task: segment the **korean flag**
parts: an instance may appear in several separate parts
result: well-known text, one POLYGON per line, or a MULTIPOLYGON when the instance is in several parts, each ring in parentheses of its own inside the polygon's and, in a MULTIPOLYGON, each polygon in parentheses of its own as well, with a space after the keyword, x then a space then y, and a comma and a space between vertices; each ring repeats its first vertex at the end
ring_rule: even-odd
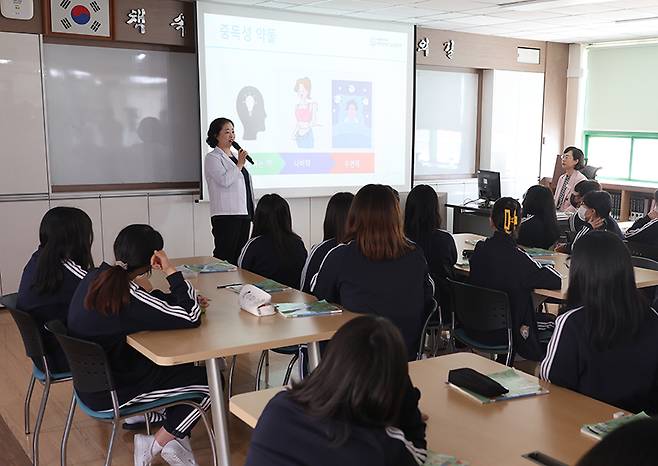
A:
POLYGON ((80 34, 104 37, 110 37, 110 0, 51 0, 50 6, 51 16, 51 30, 55 33, 80 34))

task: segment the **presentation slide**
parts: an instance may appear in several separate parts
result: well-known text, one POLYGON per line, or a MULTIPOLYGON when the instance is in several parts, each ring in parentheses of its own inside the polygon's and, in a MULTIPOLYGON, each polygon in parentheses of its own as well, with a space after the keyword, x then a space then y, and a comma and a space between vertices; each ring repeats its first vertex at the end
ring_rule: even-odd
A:
POLYGON ((413 27, 308 15, 198 3, 200 87, 202 128, 206 129, 213 119, 222 116, 234 120, 237 142, 250 153, 256 164, 248 166, 258 193, 275 192, 292 197, 328 195, 340 190, 354 190, 367 183, 382 183, 404 190, 410 188, 411 168, 411 133, 413 82, 413 27))

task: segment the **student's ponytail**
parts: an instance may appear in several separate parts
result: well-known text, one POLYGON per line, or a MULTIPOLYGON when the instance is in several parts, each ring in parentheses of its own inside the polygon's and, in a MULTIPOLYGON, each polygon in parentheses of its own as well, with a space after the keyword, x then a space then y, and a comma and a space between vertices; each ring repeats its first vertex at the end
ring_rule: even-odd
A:
POLYGON ((118 315, 122 309, 129 305, 130 299, 130 287, 131 275, 138 270, 142 273, 150 271, 151 258, 154 251, 163 249, 163 240, 161 235, 149 225, 134 224, 126 227, 120 232, 114 243, 114 254, 117 259, 114 266, 100 273, 92 282, 84 301, 85 308, 106 315, 118 315))
POLYGON ((517 200, 509 197, 504 197, 496 201, 492 209, 491 218, 496 230, 504 233, 508 235, 514 235, 516 232, 520 224, 521 206, 517 200))

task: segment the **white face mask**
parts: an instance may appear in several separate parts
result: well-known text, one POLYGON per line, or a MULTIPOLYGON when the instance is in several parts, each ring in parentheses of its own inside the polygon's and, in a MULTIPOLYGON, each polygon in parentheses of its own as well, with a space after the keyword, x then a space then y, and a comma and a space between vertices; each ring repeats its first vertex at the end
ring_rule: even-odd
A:
POLYGON ((587 208, 587 207, 583 205, 582 205, 578 208, 577 213, 578 217, 583 221, 586 221, 585 212, 586 214, 587 208))

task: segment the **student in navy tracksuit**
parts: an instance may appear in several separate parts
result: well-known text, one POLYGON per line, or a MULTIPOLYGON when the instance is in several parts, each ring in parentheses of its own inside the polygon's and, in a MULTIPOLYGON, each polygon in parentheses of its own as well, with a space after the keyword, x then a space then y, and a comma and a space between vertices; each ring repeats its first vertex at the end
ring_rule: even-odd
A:
POLYGON ((339 192, 332 196, 327 206, 323 226, 323 241, 312 248, 308 256, 301 275, 300 284, 300 290, 306 293, 310 293, 311 283, 312 279, 319 269, 321 263, 328 252, 344 240, 345 232, 346 220, 354 195, 348 192, 339 192))
POLYGON ((654 414, 658 413, 658 313, 647 304, 637 289, 630 255, 621 240, 610 232, 594 231, 579 240, 572 255, 566 309, 571 309, 557 318, 555 331, 549 345, 547 354, 540 368, 540 375, 543 379, 632 412, 646 411, 654 414))
MULTIPOLYGON (((164 252, 162 236, 149 225, 131 225, 121 230, 114 243, 115 266, 102 263, 99 268, 89 272, 80 284, 73 297, 68 314, 68 329, 72 336, 96 342, 104 348, 111 367, 121 407, 154 400, 162 396, 190 391, 201 392, 206 395, 199 402, 204 409, 209 409, 210 401, 205 369, 191 365, 157 366, 126 343, 126 336, 140 331, 190 328, 200 326, 200 308, 195 290, 172 265, 164 252), (137 277, 149 272, 151 268, 162 270, 167 277, 170 293, 155 290, 148 292, 134 282, 137 277)), ((188 439, 191 430, 201 414, 189 406, 179 405, 166 410, 164 427, 153 436, 135 435, 134 465, 149 465, 158 452, 170 464, 196 464, 188 439)), ((80 392, 79 396, 84 403, 95 410, 110 410, 112 406, 109 394, 80 392)))
MULTIPOLYGON (((93 264, 91 249, 93 238, 92 224, 88 215, 80 209, 69 207, 56 207, 49 210, 42 219, 39 231, 39 246, 30 259, 24 269, 18 290, 17 307, 21 310, 31 314, 39 326, 51 320, 59 320, 65 323, 70 302, 77 287, 93 264)), ((53 335, 43 329, 42 334, 44 342, 50 372, 67 372, 69 368, 63 352, 53 335)), ((38 367, 42 366, 41 361, 35 361, 38 367)))
MULTIPOLYGON (((515 237, 518 229, 521 207, 515 199, 505 197, 500 199, 494 204, 491 215, 491 223, 495 230, 493 236, 476 244, 474 252, 470 260, 470 282, 477 286, 504 291, 508 296, 510 302, 514 351, 527 359, 540 361, 543 357, 544 351, 539 341, 538 331, 547 332, 553 329, 554 323, 551 315, 542 313, 538 314, 533 307, 532 290, 536 288, 547 289, 560 289, 562 283, 561 276, 551 266, 541 265, 517 246, 515 237)), ((507 332, 500 332, 500 335, 471 335, 471 337, 494 344, 507 344, 507 332)))
POLYGON ((438 197, 435 190, 427 185, 417 185, 411 191, 406 200, 404 219, 405 236, 422 249, 428 264, 429 270, 435 284, 435 298, 440 304, 445 322, 451 313, 450 296, 447 279, 454 276, 453 268, 457 260, 457 252, 455 242, 451 234, 446 231, 440 229, 441 221, 439 210, 438 197))
POLYGON ((373 316, 360 316, 347 323, 334 335, 320 364, 308 377, 288 390, 279 393, 268 403, 259 419, 251 440, 245 466, 416 466, 425 462, 426 456, 425 426, 418 408, 420 392, 412 386, 408 374, 404 342, 398 330, 386 319, 373 316))
POLYGON ((601 191, 601 186, 596 180, 583 180, 576 184, 574 188, 574 192, 571 197, 570 201, 576 212, 570 216, 569 221, 570 231, 578 233, 587 222, 585 215, 586 207, 582 205, 584 196, 588 193, 594 191, 601 191))
POLYGON ((307 256, 307 252, 302 240, 292 229, 291 215, 288 202, 277 194, 267 194, 260 199, 257 205, 254 218, 254 226, 251 238, 243 248, 238 259, 238 266, 245 269, 293 288, 297 288, 299 284, 299 278, 307 256))
POLYGON ((434 287, 422 250, 404 237, 399 204, 388 186, 370 184, 360 189, 354 199, 348 215, 346 236, 347 244, 339 244, 326 255, 311 286, 312 292, 317 298, 340 304, 350 311, 378 315, 389 318, 400 330, 405 341, 409 359, 414 359, 419 347, 420 334, 425 320, 435 304, 433 297, 434 287))
POLYGON ((539 248, 548 249, 552 247, 559 238, 560 232, 557 221, 555 204, 552 193, 549 188, 539 185, 535 185, 530 187, 526 193, 522 205, 523 219, 518 230, 518 234, 517 243, 522 246, 533 248, 539 248))
POLYGON ((625 239, 630 242, 639 243, 651 246, 658 247, 658 190, 656 190, 654 194, 654 204, 650 211, 647 215, 636 221, 633 224, 625 234, 625 239))
POLYGON ((604 191, 594 191, 586 194, 583 199, 582 206, 585 207, 585 218, 587 222, 576 235, 572 242, 567 244, 565 249, 560 252, 571 253, 578 240, 593 231, 597 230, 608 231, 623 239, 623 235, 617 223, 610 215, 612 203, 610 194, 604 191))

